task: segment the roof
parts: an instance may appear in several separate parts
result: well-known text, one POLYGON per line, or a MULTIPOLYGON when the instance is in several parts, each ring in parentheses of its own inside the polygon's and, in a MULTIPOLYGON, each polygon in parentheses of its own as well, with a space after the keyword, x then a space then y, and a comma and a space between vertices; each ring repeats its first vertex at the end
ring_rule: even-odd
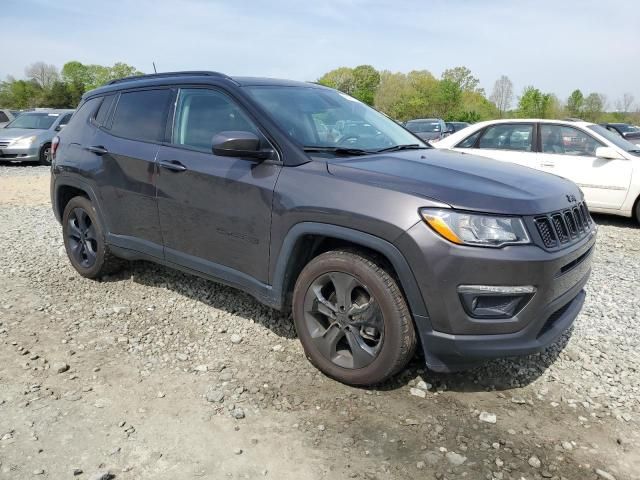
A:
POLYGON ((188 81, 190 83, 199 83, 203 84, 225 82, 230 83, 236 86, 255 86, 259 85, 276 86, 327 88, 322 86, 308 82, 304 82, 260 77, 232 77, 222 73, 213 71, 180 71, 176 72, 167 72, 127 77, 113 80, 101 87, 86 93, 85 97, 93 95, 97 93, 105 93, 131 87, 178 84, 188 81))

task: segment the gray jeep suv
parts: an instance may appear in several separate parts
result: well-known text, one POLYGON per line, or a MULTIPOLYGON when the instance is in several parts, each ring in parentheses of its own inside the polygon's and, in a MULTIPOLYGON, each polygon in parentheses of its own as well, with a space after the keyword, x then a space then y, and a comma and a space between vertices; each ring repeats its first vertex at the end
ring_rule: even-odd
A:
POLYGON ((379 383, 403 369, 419 344, 428 367, 441 372, 464 368, 490 357, 520 355, 543 350, 571 325, 583 304, 597 229, 589 215, 580 189, 570 181, 516 165, 434 149, 392 120, 343 93, 313 84, 257 78, 230 77, 212 71, 158 74, 118 80, 86 94, 67 128, 53 141, 51 195, 54 212, 61 224, 69 261, 81 275, 94 279, 119 269, 125 260, 149 260, 243 289, 265 305, 290 312, 308 358, 330 377, 355 386, 379 383))

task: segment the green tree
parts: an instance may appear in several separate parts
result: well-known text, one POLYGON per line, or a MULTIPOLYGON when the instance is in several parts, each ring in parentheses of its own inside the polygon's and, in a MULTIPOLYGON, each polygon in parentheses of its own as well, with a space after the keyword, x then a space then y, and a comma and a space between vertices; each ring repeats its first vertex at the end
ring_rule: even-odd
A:
POLYGON ((588 121, 596 122, 603 113, 605 105, 605 101, 602 95, 595 93, 591 93, 584 99, 583 108, 583 118, 588 121))
POLYGON ((584 97, 582 93, 578 88, 572 92, 567 101, 567 111, 570 117, 580 117, 582 113, 584 102, 584 97))
POLYGON ((325 86, 336 89, 345 93, 352 95, 355 89, 355 82, 353 69, 348 67, 341 67, 328 72, 318 79, 318 83, 325 86))
POLYGON ((10 77, 0 85, 0 104, 6 107, 19 109, 30 108, 41 106, 43 90, 36 80, 16 80, 10 77))
POLYGON ((444 71, 441 78, 452 82, 462 91, 485 93, 483 89, 478 88, 479 83, 479 79, 473 76, 471 70, 463 66, 458 66, 460 67, 451 68, 444 71))
POLYGON ((48 107, 57 108, 73 108, 78 104, 74 102, 73 96, 68 84, 59 81, 55 81, 49 90, 44 93, 43 101, 48 107))
POLYGON ((352 95, 356 98, 369 105, 373 105, 374 103, 375 94, 380 82, 380 74, 376 69, 369 65, 361 65, 354 68, 352 72, 353 78, 353 90, 352 95))
POLYGON ((529 86, 524 89, 518 105, 519 114, 521 117, 536 118, 548 118, 549 116, 552 99, 551 94, 543 94, 539 89, 529 86))
POLYGON ((462 91, 460 87, 455 81, 444 79, 440 81, 439 80, 435 93, 432 109, 434 116, 448 121, 455 119, 460 109, 462 97, 462 91))

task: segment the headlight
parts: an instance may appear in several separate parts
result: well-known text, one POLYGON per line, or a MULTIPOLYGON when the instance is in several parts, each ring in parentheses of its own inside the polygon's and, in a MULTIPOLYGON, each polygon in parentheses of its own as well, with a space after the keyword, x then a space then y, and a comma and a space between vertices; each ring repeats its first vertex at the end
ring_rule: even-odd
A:
POLYGON ((498 247, 509 244, 526 244, 531 242, 521 218, 467 213, 444 209, 437 209, 423 208, 420 212, 426 223, 441 236, 454 243, 458 244, 493 247, 498 247))
POLYGON ((12 142, 11 145, 13 147, 27 147, 31 146, 31 144, 35 142, 36 138, 36 136, 28 136, 30 137, 26 137, 20 138, 12 142))

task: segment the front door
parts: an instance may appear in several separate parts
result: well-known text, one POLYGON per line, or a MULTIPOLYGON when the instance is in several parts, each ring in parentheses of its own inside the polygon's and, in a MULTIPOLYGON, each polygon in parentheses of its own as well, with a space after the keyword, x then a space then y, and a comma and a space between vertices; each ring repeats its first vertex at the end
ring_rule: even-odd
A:
POLYGON ((632 162, 625 159, 602 159, 595 156, 596 149, 604 144, 582 130, 566 125, 540 124, 540 150, 538 158, 540 169, 569 179, 576 183, 583 191, 588 205, 592 207, 616 210, 621 208, 627 194, 631 179, 632 169, 632 162))
POLYGON ((158 203, 166 260, 183 266, 219 277, 236 278, 247 275, 264 283, 268 281, 269 249, 273 192, 281 167, 272 161, 258 162, 247 159, 219 156, 212 154, 212 137, 222 131, 251 131, 267 142, 257 126, 234 100, 220 90, 208 88, 182 88, 178 94, 170 144, 162 146, 158 154, 160 170, 158 181, 158 203))

